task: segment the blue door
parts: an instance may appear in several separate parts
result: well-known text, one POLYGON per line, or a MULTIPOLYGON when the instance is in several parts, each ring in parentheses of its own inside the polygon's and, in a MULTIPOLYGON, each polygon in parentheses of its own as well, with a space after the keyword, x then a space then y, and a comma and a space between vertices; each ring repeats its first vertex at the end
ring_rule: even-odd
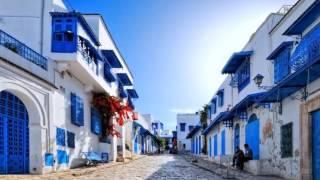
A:
POLYGON ((320 110, 316 111, 317 112, 312 113, 312 158, 313 176, 313 180, 320 180, 320 110))
POLYGON ((216 134, 214 137, 214 156, 217 156, 218 154, 218 142, 217 141, 218 139, 216 134))
POLYGON ((198 139, 199 138, 195 137, 196 140, 195 145, 195 154, 198 154, 198 139))
POLYGON ((259 158, 260 149, 259 147, 260 143, 259 126, 259 121, 256 115, 254 113, 249 119, 248 123, 246 126, 246 145, 247 143, 252 150, 253 152, 253 158, 254 160, 258 160, 259 158))
POLYGON ((199 136, 199 142, 198 140, 199 144, 199 148, 198 152, 200 152, 197 154, 201 154, 201 136, 199 136))
POLYGON ((144 147, 144 138, 145 137, 141 136, 141 153, 143 154, 145 152, 144 147))
POLYGON ((224 129, 221 133, 221 155, 225 155, 225 131, 224 129))
POLYGON ((239 147, 240 149, 240 127, 238 123, 235 127, 234 134, 234 153, 236 151, 236 147, 239 147))
POLYGON ((134 152, 137 153, 138 153, 138 136, 136 136, 134 142, 134 152))
POLYGON ((22 174, 29 173, 29 139, 28 116, 27 109, 20 99, 14 95, 6 91, 2 91, 0 94, 0 174, 22 174))
POLYGON ((211 151, 211 145, 212 147, 211 142, 211 136, 209 139, 209 157, 211 157, 212 156, 211 151))

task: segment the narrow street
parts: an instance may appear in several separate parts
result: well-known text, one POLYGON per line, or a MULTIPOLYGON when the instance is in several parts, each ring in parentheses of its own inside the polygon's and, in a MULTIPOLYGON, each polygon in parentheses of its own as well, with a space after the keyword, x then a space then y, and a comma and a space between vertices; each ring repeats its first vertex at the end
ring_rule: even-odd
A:
POLYGON ((0 179, 11 179, 15 180, 22 179, 30 179, 34 180, 43 179, 48 179, 52 180, 59 179, 74 179, 97 180, 101 179, 114 180, 123 180, 127 179, 134 180, 146 179, 151 180, 173 179, 180 180, 190 180, 199 179, 203 180, 208 179, 220 180, 221 178, 216 176, 212 173, 197 167, 184 160, 181 156, 165 155, 161 155, 159 156, 147 156, 129 163, 123 165, 119 165, 111 167, 100 167, 93 170, 89 170, 85 168, 81 170, 72 170, 68 172, 56 173, 40 176, 16 176, 0 176, 0 179))

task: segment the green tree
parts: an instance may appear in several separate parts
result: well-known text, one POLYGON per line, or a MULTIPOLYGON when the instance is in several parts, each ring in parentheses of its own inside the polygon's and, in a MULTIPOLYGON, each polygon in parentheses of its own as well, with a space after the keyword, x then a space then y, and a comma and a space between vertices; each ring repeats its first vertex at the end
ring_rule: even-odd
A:
MULTIPOLYGON (((208 113, 210 106, 207 104, 205 104, 202 109, 201 111, 200 109, 200 121, 202 130, 205 130, 203 129, 207 128, 208 124, 207 122, 208 118, 208 113)), ((202 153, 207 154, 207 145, 206 136, 204 136, 204 144, 202 149, 202 153)))

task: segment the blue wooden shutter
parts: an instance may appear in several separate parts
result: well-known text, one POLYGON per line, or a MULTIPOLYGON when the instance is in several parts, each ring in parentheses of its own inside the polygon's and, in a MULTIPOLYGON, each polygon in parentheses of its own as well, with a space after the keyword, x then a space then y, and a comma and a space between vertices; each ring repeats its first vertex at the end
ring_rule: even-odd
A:
POLYGON ((96 109, 92 107, 91 110, 91 129, 92 133, 99 135, 101 134, 101 118, 99 113, 96 109))
POLYGON ((75 134, 71 132, 67 131, 67 143, 69 148, 75 148, 75 134))
POLYGON ((57 52, 68 53, 75 52, 77 48, 76 49, 77 43, 77 18, 75 17, 53 17, 52 20, 52 52, 57 52))
POLYGON ((73 93, 71 93, 71 120, 72 124, 79 126, 83 126, 84 124, 84 107, 83 100, 79 97, 77 96, 73 93))
POLYGON ((65 130, 61 128, 57 128, 56 131, 56 141, 57 145, 64 146, 65 146, 65 130))
POLYGON ((58 164, 68 164, 69 162, 69 158, 66 152, 66 151, 61 150, 57 150, 57 158, 58 164))

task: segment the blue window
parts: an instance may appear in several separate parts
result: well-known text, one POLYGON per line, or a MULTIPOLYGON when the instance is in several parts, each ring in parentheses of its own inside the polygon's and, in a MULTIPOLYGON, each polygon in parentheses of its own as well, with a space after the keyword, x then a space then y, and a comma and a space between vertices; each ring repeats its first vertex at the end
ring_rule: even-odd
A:
POLYGON ((66 145, 65 140, 65 130, 61 128, 57 128, 56 131, 56 141, 57 145, 64 146, 66 145))
POLYGON ((71 132, 67 131, 67 144, 69 148, 75 148, 75 134, 71 132))
POLYGON ((218 95, 217 93, 218 97, 218 103, 219 107, 222 107, 224 103, 224 90, 219 90, 218 95))
POLYGON ((158 123, 152 123, 153 130, 154 129, 158 129, 158 123))
POLYGON ((237 70, 235 75, 237 79, 238 91, 239 92, 247 86, 250 82, 250 62, 251 61, 247 60, 243 62, 237 70))
POLYGON ((68 53, 75 52, 76 52, 77 46, 77 18, 75 17, 53 17, 52 20, 52 52, 68 53))
POLYGON ((111 67, 106 61, 104 64, 104 77, 107 82, 115 82, 116 80, 114 76, 111 72, 111 67))
POLYGON ((189 125, 188 129, 189 129, 190 132, 194 127, 195 126, 189 125))
POLYGON ((211 105, 211 110, 213 114, 216 114, 217 110, 217 101, 215 97, 211 102, 212 102, 211 105))
POLYGON ((94 108, 92 106, 91 111, 91 132, 97 135, 100 135, 101 133, 101 117, 99 111, 98 111, 94 108))
POLYGON ((71 120, 72 124, 73 124, 77 126, 83 126, 84 124, 84 106, 83 101, 80 97, 73 93, 71 93, 71 120))
POLYGON ((211 118, 211 104, 210 104, 207 109, 207 116, 210 120, 211 118))
POLYGON ((181 132, 185 132, 185 129, 186 123, 180 123, 180 130, 181 132))
POLYGON ((286 48, 280 53, 278 55, 275 59, 274 62, 274 82, 277 83, 280 81, 290 73, 290 52, 291 46, 290 46, 286 48))
POLYGON ((57 150, 57 158, 58 164, 68 164, 69 162, 69 158, 66 152, 66 151, 61 150, 57 150))

